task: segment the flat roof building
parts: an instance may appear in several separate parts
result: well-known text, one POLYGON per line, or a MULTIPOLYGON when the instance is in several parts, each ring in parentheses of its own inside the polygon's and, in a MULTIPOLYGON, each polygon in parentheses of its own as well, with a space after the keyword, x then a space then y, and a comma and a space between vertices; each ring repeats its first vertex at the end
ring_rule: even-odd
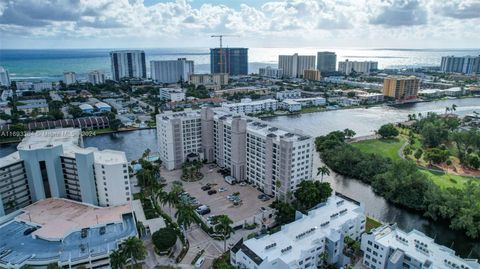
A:
POLYGON ((283 76, 290 78, 300 78, 304 76, 304 70, 311 70, 315 69, 315 61, 316 57, 315 55, 311 56, 307 55, 299 55, 296 53, 292 55, 279 55, 278 68, 283 70, 283 76))
POLYGON ((363 265, 371 269, 386 269, 409 268, 419 269, 428 268, 450 269, 454 268, 469 269, 480 269, 480 265, 477 260, 471 259, 464 259, 457 256, 453 250, 444 246, 435 243, 433 239, 416 230, 413 230, 407 233, 399 229, 395 224, 382 226, 362 235, 361 245, 361 249, 364 253, 363 265))
POLYGON ((47 102, 46 99, 31 99, 27 100, 18 100, 18 103, 22 104, 21 105, 17 105, 17 109, 26 113, 26 114, 30 114, 35 111, 39 113, 46 113, 49 111, 49 107, 47 102))
POLYGON ((101 71, 97 70, 93 70, 88 73, 88 81, 94 85, 100 84, 104 84, 106 79, 105 74, 101 71))
POLYGON ((193 84, 197 87, 201 85, 205 86, 207 89, 211 89, 216 91, 221 89, 223 86, 228 85, 229 79, 229 74, 227 73, 215 73, 213 74, 190 74, 189 77, 189 82, 193 84))
POLYGON ((351 61, 347 60, 339 62, 338 65, 338 71, 348 75, 353 72, 367 74, 371 73, 370 72, 378 69, 378 62, 374 61, 351 61))
POLYGON ((175 102, 185 101, 186 99, 185 91, 183 89, 179 88, 160 88, 159 91, 160 100, 165 100, 175 102))
POLYGON ((383 94, 396 100, 406 100, 417 99, 418 93, 420 86, 420 81, 417 77, 413 76, 405 77, 407 76, 387 76, 384 80, 383 94))
POLYGON ((231 112, 234 112, 242 114, 252 114, 264 112, 269 111, 273 111, 277 110, 277 100, 271 99, 259 100, 253 101, 249 98, 241 99, 241 102, 233 103, 222 103, 222 107, 231 112))
POLYGON ((230 258, 231 264, 239 268, 258 269, 271 269, 282 268, 286 269, 301 268, 315 268, 323 264, 322 254, 327 253, 326 263, 335 265, 339 268, 348 263, 349 259, 343 254, 345 236, 358 240, 365 229, 365 218, 363 206, 356 202, 338 193, 329 198, 325 203, 319 204, 316 208, 309 211, 307 215, 297 212, 295 221, 282 226, 279 232, 259 238, 255 238, 242 242, 237 243, 230 252, 230 258))
POLYGON ((179 58, 175 60, 150 61, 150 68, 151 76, 152 80, 158 83, 177 83, 181 81, 185 82, 189 80, 189 75, 194 73, 194 62, 185 58, 179 58))
POLYGON ((63 75, 63 81, 67 86, 73 84, 77 82, 76 74, 77 73, 69 71, 71 72, 64 72, 63 75))
POLYGON ((111 150, 100 151, 95 148, 83 148, 83 141, 80 129, 68 128, 38 131, 25 137, 17 147, 18 151, 0 159, 0 216, 8 214, 38 201, 48 198, 65 198, 94 205, 105 206, 121 205, 127 203, 131 200, 130 184, 126 157, 124 152, 111 150))
POLYGON ((317 55, 317 69, 321 72, 335 72, 336 70, 336 61, 337 57, 335 52, 322 51, 324 52, 318 52, 317 55))
POLYGON ((219 166, 230 170, 230 175, 240 182, 247 181, 257 186, 269 195, 277 195, 285 198, 288 192, 294 191, 302 180, 310 180, 312 176, 312 161, 314 149, 312 136, 304 135, 300 130, 290 131, 258 119, 219 109, 203 108, 202 110, 175 112, 165 112, 156 116, 160 159, 165 167, 170 170, 180 168, 190 154, 195 154, 208 162, 216 162, 219 166), (276 186, 277 181, 281 183, 279 190, 276 186))
POLYGON ((248 48, 210 48, 210 66, 211 68, 210 73, 214 74, 217 73, 227 73, 231 76, 248 75, 248 48))
POLYGON ((146 73, 147 75, 146 67, 145 52, 142 50, 121 50, 119 51, 114 51, 110 52, 111 64, 112 79, 115 81, 119 81, 124 78, 135 78, 146 79, 146 73))
POLYGON ((321 75, 319 70, 311 69, 305 69, 303 73, 303 77, 305 80, 318 81, 321 79, 321 75))
POLYGON ((109 267, 110 263, 109 256, 112 251, 117 249, 121 242, 131 236, 136 236, 137 232, 134 218, 130 204, 106 208, 102 208, 61 198, 49 198, 37 202, 21 210, 19 214, 0 224, 0 268, 20 268, 26 265, 38 267, 44 267, 52 263, 69 268, 81 266, 109 267))

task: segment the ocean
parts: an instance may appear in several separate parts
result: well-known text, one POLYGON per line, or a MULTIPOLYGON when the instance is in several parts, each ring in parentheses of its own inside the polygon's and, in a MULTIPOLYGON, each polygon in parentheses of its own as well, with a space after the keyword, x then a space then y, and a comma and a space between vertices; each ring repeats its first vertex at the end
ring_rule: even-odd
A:
MULTIPOLYGON (((63 79, 63 71, 75 71, 79 80, 86 79, 89 70, 101 70, 110 76, 110 65, 109 52, 114 49, 74 49, 30 50, 0 49, 0 66, 5 67, 9 72, 12 80, 30 80, 57 81, 63 79)), ((314 48, 249 48, 249 72, 257 73, 260 66, 276 66, 279 54, 291 54, 296 53, 315 56, 317 51, 336 51, 338 62, 346 59, 360 61, 365 60, 378 61, 380 68, 397 68, 431 66, 440 66, 441 56, 452 55, 458 56, 473 55, 480 55, 480 49, 352 49, 314 48)), ((210 68, 209 48, 159 48, 157 49, 145 49, 147 61, 147 70, 149 74, 149 60, 170 60, 182 57, 195 61, 195 73, 209 73, 210 68)))

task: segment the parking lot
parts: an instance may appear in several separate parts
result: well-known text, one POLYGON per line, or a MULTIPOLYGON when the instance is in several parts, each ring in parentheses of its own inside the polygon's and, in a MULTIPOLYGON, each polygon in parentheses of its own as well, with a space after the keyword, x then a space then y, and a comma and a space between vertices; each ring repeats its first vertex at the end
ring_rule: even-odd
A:
MULTIPOLYGON (((262 201, 257 197, 262 193, 249 185, 241 186, 239 184, 231 185, 226 182, 221 174, 217 172, 218 168, 211 165, 205 165, 201 170, 204 176, 202 180, 195 182, 183 182, 183 189, 192 196, 198 199, 200 205, 207 205, 211 212, 203 216, 206 220, 208 216, 225 214, 229 216, 234 223, 234 227, 245 223, 246 222, 250 224, 254 221, 258 223, 263 220, 266 220, 265 224, 270 224, 273 219, 268 218, 271 214, 271 210, 268 206, 271 204, 272 200, 266 201, 262 201), (241 201, 237 206, 226 197, 230 195, 237 192, 241 201), (211 185, 211 190, 215 190, 218 192, 209 196, 208 191, 204 191, 200 188, 207 185, 211 185), (226 191, 218 191, 222 188, 226 189, 226 191)), ((162 170, 162 175, 169 183, 179 179, 181 175, 181 170, 168 171, 162 170)))

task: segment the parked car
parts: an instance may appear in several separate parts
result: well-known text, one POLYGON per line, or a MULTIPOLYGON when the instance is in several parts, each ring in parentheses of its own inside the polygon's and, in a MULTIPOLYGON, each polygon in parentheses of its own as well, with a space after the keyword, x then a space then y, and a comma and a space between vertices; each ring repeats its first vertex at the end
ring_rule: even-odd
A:
POLYGON ((224 192, 228 190, 227 188, 221 187, 220 189, 219 187, 219 192, 224 192))
POLYGON ((234 185, 236 182, 235 178, 231 176, 225 176, 224 180, 226 180, 224 181, 231 185, 234 185))
POLYGON ((205 261, 205 259, 203 256, 201 257, 197 260, 195 264, 195 268, 201 268, 203 265, 205 261))
POLYGON ((201 190, 206 191, 211 189, 211 186, 207 185, 204 186, 203 187, 202 185, 201 190))
POLYGON ((196 210, 197 213, 201 215, 203 215, 207 214, 211 212, 210 208, 206 205, 203 205, 199 206, 196 210))
POLYGON ((212 195, 217 193, 217 191, 215 190, 209 190, 208 193, 208 195, 212 195))

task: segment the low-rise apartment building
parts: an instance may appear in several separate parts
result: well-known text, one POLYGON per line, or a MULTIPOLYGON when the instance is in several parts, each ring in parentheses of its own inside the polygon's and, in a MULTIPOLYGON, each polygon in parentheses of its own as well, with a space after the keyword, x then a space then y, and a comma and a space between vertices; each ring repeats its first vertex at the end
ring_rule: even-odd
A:
POLYGON ((253 101, 249 98, 244 98, 238 103, 222 103, 222 107, 231 112, 246 114, 251 114, 277 110, 277 106, 278 102, 276 100, 272 99, 253 101))
POLYGON ((17 106, 17 110, 22 111, 26 114, 30 114, 35 111, 38 113, 48 113, 49 109, 48 103, 47 103, 46 99, 31 99, 27 100, 20 100, 17 102, 21 104, 17 106))
POLYGON ((331 197, 324 203, 309 211, 306 216, 297 211, 295 222, 284 225, 279 232, 259 238, 250 239, 244 242, 240 241, 230 250, 230 262, 234 267, 251 269, 299 269, 316 268, 324 263, 336 265, 339 269, 350 261, 343 253, 345 236, 358 240, 365 229, 365 220, 364 209, 362 205, 340 194, 331 197))
POLYGON ((361 101, 359 102, 366 104, 370 104, 382 102, 384 101, 384 95, 380 93, 361 93, 363 94, 358 94, 356 97, 361 101))
POLYGON ((24 138, 22 142, 16 147, 18 151, 0 159, 0 216, 6 215, 37 201, 49 198, 65 198, 94 205, 105 206, 121 205, 127 203, 131 200, 130 184, 126 157, 124 152, 109 150, 100 151, 95 148, 83 148, 83 141, 80 129, 68 128, 38 131, 24 138))
POLYGON ((313 138, 303 134, 299 131, 290 131, 273 125, 255 118, 233 113, 220 109, 203 108, 203 110, 175 112, 167 112, 157 115, 157 131, 160 157, 164 166, 170 170, 180 168, 190 154, 197 154, 199 158, 208 162, 216 162, 219 166, 230 170, 230 174, 238 181, 247 181, 262 189, 266 194, 286 197, 288 193, 294 191, 302 180, 310 180, 312 176, 312 160, 314 149, 313 138))
POLYGON ((361 250, 364 252, 363 265, 371 269, 395 269, 404 268, 421 269, 428 268, 451 269, 479 269, 480 265, 477 260, 459 258, 453 250, 441 245, 435 243, 433 239, 416 230, 413 230, 407 233, 399 229, 395 224, 382 226, 362 235, 361 246, 361 250))
POLYGON ((221 90, 222 87, 228 84, 229 80, 229 74, 227 73, 215 73, 213 74, 189 74, 189 82, 193 84, 197 87, 197 86, 202 85, 206 87, 207 89, 211 89, 215 91, 221 90))
POLYGON ((301 92, 298 90, 284 90, 286 91, 282 91, 276 92, 276 99, 282 101, 280 100, 289 99, 296 99, 301 98, 301 92))
POLYGON ((161 100, 166 100, 174 102, 178 102, 183 101, 186 99, 185 92, 183 89, 179 88, 160 88, 159 91, 159 95, 161 100))

